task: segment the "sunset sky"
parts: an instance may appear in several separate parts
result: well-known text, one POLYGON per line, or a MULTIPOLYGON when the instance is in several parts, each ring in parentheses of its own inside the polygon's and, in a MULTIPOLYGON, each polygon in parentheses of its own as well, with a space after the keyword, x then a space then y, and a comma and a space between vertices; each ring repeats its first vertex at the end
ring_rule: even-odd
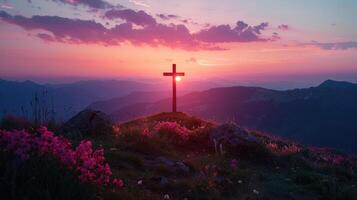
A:
POLYGON ((313 77, 349 79, 353 75, 357 74, 357 1, 350 0, 200 0, 0 0, 0 77, 75 77, 98 78, 131 78, 136 77, 161 78, 162 72, 170 70, 171 63, 176 63, 179 71, 185 71, 188 77, 193 79, 222 78, 231 79, 249 77, 280 77, 305 76, 313 77))

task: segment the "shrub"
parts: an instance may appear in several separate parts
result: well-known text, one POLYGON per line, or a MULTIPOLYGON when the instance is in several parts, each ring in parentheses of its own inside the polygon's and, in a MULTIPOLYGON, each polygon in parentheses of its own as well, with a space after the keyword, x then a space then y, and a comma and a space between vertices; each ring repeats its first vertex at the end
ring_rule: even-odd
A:
POLYGON ((188 141, 189 138, 192 131, 181 125, 175 122, 159 122, 154 126, 154 130, 153 130, 155 134, 160 136, 161 137, 166 137, 171 142, 178 145, 181 145, 188 141))
POLYGON ((93 150, 91 141, 86 140, 82 141, 77 147, 76 149, 72 149, 71 143, 66 139, 62 137, 56 136, 46 128, 42 126, 36 133, 32 134, 24 130, 4 131, 0 131, 0 145, 1 149, 4 153, 16 155, 23 163, 33 157, 38 157, 58 161, 62 167, 78 175, 78 179, 82 182, 106 186, 110 185, 121 186, 120 181, 112 178, 112 173, 109 165, 105 162, 104 151, 103 149, 93 150))

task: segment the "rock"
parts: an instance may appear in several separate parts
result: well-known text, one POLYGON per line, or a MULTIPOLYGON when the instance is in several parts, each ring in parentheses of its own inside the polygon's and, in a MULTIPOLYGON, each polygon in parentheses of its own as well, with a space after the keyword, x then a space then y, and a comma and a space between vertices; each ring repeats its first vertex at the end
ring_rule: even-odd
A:
POLYGON ((169 180, 165 177, 160 177, 160 183, 161 185, 165 185, 169 183, 169 180))
POLYGON ((100 135, 105 134, 112 133, 112 128, 114 123, 112 121, 109 116, 102 112, 87 109, 79 113, 64 124, 62 128, 64 132, 71 133, 79 133, 83 135, 81 136, 92 135, 100 135))
POLYGON ((191 173, 191 169, 188 165, 181 161, 176 161, 168 159, 164 157, 159 157, 155 158, 145 159, 145 165, 149 167, 165 167, 166 170, 172 175, 188 175, 191 173))
POLYGON ((175 163, 177 164, 176 165, 178 169, 178 172, 183 172, 187 174, 190 173, 190 169, 187 165, 180 161, 179 161, 175 163))
POLYGON ((211 142, 216 141, 217 144, 228 144, 232 146, 236 146, 242 143, 243 142, 253 142, 258 143, 261 141, 256 137, 251 135, 244 129, 234 123, 226 123, 214 128, 210 131, 209 135, 211 142))
POLYGON ((223 124, 217 127, 212 129, 209 134, 210 141, 214 146, 216 154, 217 153, 223 154, 228 153, 235 156, 239 156, 239 159, 248 160, 259 163, 266 162, 271 162, 271 153, 265 146, 261 140, 257 137, 251 134, 246 130, 233 123, 226 123, 228 124, 223 124))

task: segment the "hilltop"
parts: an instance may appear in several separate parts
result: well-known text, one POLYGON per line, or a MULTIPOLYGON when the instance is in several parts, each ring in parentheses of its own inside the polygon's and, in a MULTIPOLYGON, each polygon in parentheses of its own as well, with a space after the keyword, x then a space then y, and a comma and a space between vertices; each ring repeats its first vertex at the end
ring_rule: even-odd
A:
MULTIPOLYGON (((71 137, 77 123, 81 120, 80 115, 85 120, 91 111, 87 111, 74 118, 74 123, 65 125, 71 128, 70 132, 63 133, 64 129, 54 130, 59 134, 71 138, 71 143, 76 144, 83 139, 92 141, 94 148, 103 148, 106 161, 111 167, 112 176, 119 178, 124 182, 119 184, 119 189, 114 189, 93 185, 88 186, 76 182, 74 178, 60 178, 61 182, 56 182, 56 173, 64 173, 56 171, 48 174, 48 169, 37 170, 38 165, 28 166, 36 169, 37 173, 50 178, 38 183, 33 180, 37 185, 36 191, 46 190, 49 196, 54 195, 59 192, 67 192, 74 188, 78 188, 76 199, 135 199, 268 199, 357 199, 357 161, 355 157, 346 155, 335 150, 311 147, 306 146, 258 132, 248 130, 234 123, 219 124, 182 113, 161 113, 119 124, 114 124, 111 130, 107 130, 103 132, 85 134, 89 129, 83 129, 82 123, 79 129, 81 138, 71 137), (59 188, 58 184, 63 189, 59 191, 50 187, 59 188)), ((1 156, 1 192, 6 192, 8 178, 4 173, 8 165, 3 165, 7 159, 1 156)), ((30 197, 39 197, 38 194, 19 188, 13 183, 12 189, 23 195, 30 197)), ((15 179, 19 181, 26 176, 19 167, 22 176, 15 179)), ((108 118, 98 111, 93 111, 100 117, 108 118)), ((60 195, 57 199, 66 199, 60 195)), ((52 170, 57 169, 50 164, 52 170)), ((96 126, 96 130, 101 128, 96 126)))

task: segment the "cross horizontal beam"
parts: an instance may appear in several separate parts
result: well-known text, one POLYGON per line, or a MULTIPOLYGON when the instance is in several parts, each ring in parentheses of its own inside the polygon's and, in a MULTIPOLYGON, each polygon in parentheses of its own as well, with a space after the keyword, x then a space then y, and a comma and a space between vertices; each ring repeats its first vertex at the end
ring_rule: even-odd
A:
POLYGON ((163 76, 185 76, 185 73, 183 72, 178 72, 174 73, 170 72, 165 72, 164 71, 163 76))

